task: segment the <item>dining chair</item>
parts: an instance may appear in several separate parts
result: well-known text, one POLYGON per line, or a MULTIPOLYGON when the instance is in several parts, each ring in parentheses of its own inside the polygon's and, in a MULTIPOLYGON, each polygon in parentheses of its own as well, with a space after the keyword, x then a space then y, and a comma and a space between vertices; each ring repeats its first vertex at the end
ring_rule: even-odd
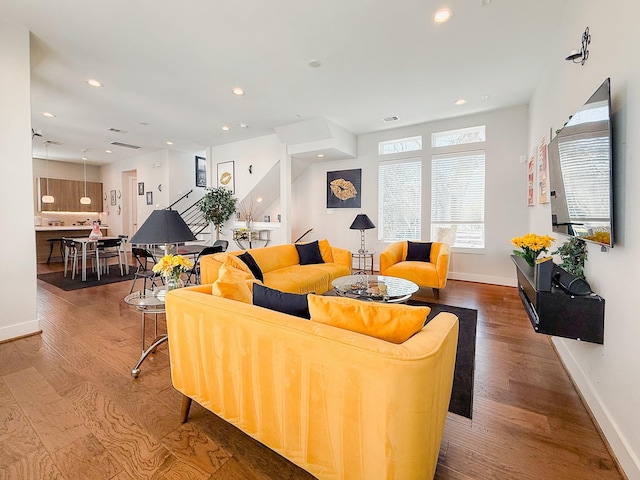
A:
POLYGON ((69 260, 72 259, 72 267, 71 269, 72 279, 75 279, 75 275, 78 270, 78 250, 76 242, 72 238, 63 238, 61 239, 64 251, 64 277, 67 277, 68 265, 69 260))
POLYGON ((195 276, 195 284, 200 284, 200 259, 204 256, 222 252, 223 251, 223 245, 214 245, 203 248, 197 256, 193 266, 187 273, 187 278, 186 283, 187 285, 191 284, 192 276, 195 276))
POLYGON ((133 293, 136 281, 139 278, 143 279, 143 292, 147 289, 146 285, 148 279, 150 282, 151 287, 155 286, 155 282, 159 277, 162 282, 162 277, 153 272, 152 269, 156 262, 156 258, 150 250, 142 248, 132 247, 132 254, 137 264, 136 273, 135 271, 130 293, 133 293))
POLYGON ((117 257, 120 270, 120 275, 124 276, 123 263, 122 238, 117 238, 115 239, 109 239, 99 240, 96 245, 97 255, 99 262, 97 266, 101 273, 109 274, 109 260, 117 257))

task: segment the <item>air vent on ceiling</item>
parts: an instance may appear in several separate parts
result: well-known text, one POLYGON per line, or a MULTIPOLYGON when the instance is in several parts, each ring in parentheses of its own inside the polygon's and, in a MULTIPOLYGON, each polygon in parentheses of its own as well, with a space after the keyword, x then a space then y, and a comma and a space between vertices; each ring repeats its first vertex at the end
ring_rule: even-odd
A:
POLYGON ((389 117, 383 118, 383 122, 386 123, 394 122, 400 119, 399 118, 398 116, 391 116, 389 117))
POLYGON ((114 128, 109 128, 108 131, 121 134, 126 134, 129 133, 125 130, 114 128))
POLYGON ((124 143, 115 141, 109 143, 112 145, 127 148, 133 149, 137 149, 141 148, 141 147, 124 143))

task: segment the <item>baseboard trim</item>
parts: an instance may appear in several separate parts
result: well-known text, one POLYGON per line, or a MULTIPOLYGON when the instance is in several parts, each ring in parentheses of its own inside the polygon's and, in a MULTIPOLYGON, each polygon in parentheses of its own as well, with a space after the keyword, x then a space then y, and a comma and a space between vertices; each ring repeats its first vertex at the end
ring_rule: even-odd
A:
POLYGON ((633 452, 625 438, 621 434, 617 425, 610 415, 597 393, 575 359, 567 345, 568 340, 557 337, 552 337, 552 344, 563 366, 567 372, 580 398, 592 419, 620 472, 626 479, 633 478, 640 478, 640 462, 633 452))
POLYGON ((5 326, 7 327, 0 328, 0 342, 10 341, 27 336, 39 333, 41 332, 38 319, 33 321, 31 321, 13 325, 5 326))
POLYGON ((505 286, 513 287, 517 287, 517 282, 515 277, 505 277, 493 276, 455 272, 450 271, 448 275, 448 279, 466 281, 477 283, 481 283, 505 286))

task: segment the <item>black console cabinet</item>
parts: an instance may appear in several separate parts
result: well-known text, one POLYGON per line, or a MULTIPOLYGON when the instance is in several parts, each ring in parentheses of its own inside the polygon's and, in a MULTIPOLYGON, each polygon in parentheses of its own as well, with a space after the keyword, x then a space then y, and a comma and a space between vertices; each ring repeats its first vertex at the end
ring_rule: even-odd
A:
POLYGON ((512 259, 516 267, 519 294, 532 325, 536 332, 595 343, 603 344, 604 334, 604 310, 605 300, 601 297, 594 294, 583 296, 572 295, 552 283, 550 291, 542 291, 535 288, 533 269, 520 257, 512 255, 512 259))

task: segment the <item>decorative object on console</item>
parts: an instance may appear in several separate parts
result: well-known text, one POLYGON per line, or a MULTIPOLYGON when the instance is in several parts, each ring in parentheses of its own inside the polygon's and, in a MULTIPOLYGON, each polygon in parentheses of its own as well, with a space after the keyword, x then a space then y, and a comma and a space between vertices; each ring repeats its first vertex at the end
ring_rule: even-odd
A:
POLYGON ((203 213, 207 221, 214 224, 216 232, 216 239, 218 241, 222 224, 230 218, 235 213, 237 200, 233 195, 233 190, 220 186, 216 188, 209 188, 203 198, 200 204, 200 209, 203 213))
POLYGON ((555 250, 552 254, 558 254, 562 260, 561 267, 568 272, 584 280, 585 279, 584 270, 585 263, 587 259, 588 253, 586 242, 583 241, 576 237, 571 237, 555 250))
POLYGON ((327 208, 361 208, 361 169, 353 169, 349 170, 327 172, 327 183, 326 204, 327 208))
POLYGON ((49 163, 48 148, 51 143, 50 141, 46 141, 42 143, 45 147, 46 157, 46 169, 47 177, 46 182, 47 190, 46 194, 42 196, 41 201, 46 204, 51 204, 55 202, 54 198, 49 192, 49 163))
POLYGON ((535 261, 541 253, 546 253, 555 239, 547 235, 542 236, 534 233, 529 233, 521 237, 516 237, 511 240, 511 243, 515 246, 523 250, 513 250, 514 254, 524 259, 530 267, 535 267, 535 261))
POLYGON ((589 27, 586 27, 582 35, 581 40, 581 50, 572 50, 565 60, 570 61, 584 65, 589 56, 589 52, 588 47, 591 40, 591 36, 589 32, 589 27))
POLYGON ((366 214, 358 214, 354 220, 349 228, 356 230, 360 230, 361 234, 361 246, 357 253, 361 254, 366 253, 365 242, 365 234, 363 230, 372 229, 376 227, 366 214))

